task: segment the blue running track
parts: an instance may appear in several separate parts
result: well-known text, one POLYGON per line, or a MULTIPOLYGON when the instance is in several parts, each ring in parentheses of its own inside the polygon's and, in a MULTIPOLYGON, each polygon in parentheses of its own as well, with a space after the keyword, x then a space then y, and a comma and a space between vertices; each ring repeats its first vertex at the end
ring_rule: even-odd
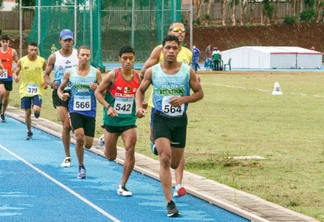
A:
POLYGON ((77 179, 78 164, 75 154, 75 146, 71 144, 72 163, 70 168, 61 168, 60 164, 64 157, 63 146, 60 139, 40 130, 33 128, 34 135, 33 140, 25 141, 26 129, 25 124, 6 116, 7 123, 0 123, 0 221, 31 221, 35 222, 42 221, 71 221, 75 222, 80 221, 139 221, 143 222, 148 221, 198 221, 239 222, 248 220, 204 201, 189 194, 175 200, 177 207, 181 212, 181 216, 176 218, 168 218, 166 214, 166 204, 160 182, 135 171, 134 170, 127 184, 127 188, 133 192, 133 197, 124 197, 117 195, 117 190, 122 174, 122 165, 108 161, 102 156, 86 151, 84 159, 88 178, 84 180, 77 179))

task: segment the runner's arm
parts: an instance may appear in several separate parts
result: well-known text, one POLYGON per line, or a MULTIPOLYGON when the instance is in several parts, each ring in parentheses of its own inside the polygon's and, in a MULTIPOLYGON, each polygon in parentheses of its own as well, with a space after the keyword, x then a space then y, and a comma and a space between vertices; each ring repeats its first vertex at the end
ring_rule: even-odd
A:
POLYGON ((144 97, 145 99, 145 93, 152 81, 152 69, 151 67, 147 69, 144 74, 144 78, 141 83, 139 88, 136 93, 136 116, 140 118, 144 117, 145 111, 145 107, 143 107, 144 97))
POLYGON ((70 70, 67 70, 64 74, 61 84, 57 91, 59 97, 62 101, 66 101, 70 96, 70 94, 66 92, 64 94, 64 89, 68 83, 69 82, 70 74, 70 70))
POLYGON ((103 105, 104 107, 109 108, 110 104, 105 100, 104 95, 106 90, 109 89, 112 83, 115 74, 113 70, 106 75, 104 77, 95 91, 95 95, 99 103, 103 105))
POLYGON ((144 79, 144 74, 148 68, 152 67, 153 66, 159 62, 160 54, 162 50, 163 49, 159 46, 155 47, 151 53, 149 58, 148 58, 144 64, 140 73, 140 75, 139 73, 141 79, 144 79))
POLYGON ((13 72, 13 77, 16 83, 18 83, 20 79, 18 76, 20 72, 21 68, 21 63, 19 59, 17 63, 17 64, 13 72))
POLYGON ((58 88, 58 84, 53 82, 52 81, 50 77, 50 74, 52 71, 53 70, 56 57, 54 53, 53 54, 52 53, 48 59, 46 67, 44 73, 44 79, 47 84, 51 86, 51 88, 58 88))

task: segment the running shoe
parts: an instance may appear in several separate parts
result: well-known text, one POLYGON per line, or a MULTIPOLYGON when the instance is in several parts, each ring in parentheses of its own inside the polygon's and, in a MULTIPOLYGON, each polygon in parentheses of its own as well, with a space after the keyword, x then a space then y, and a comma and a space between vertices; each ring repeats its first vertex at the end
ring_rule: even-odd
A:
POLYGON ((66 168, 70 167, 71 163, 71 157, 66 157, 62 163, 61 162, 61 167, 66 168))
POLYGON ((77 177, 77 178, 82 179, 86 179, 87 178, 86 174, 86 170, 84 166, 79 166, 79 171, 77 177))
POLYGON ((154 143, 150 141, 150 147, 151 151, 154 155, 158 155, 158 152, 154 143))
POLYGON ((123 186, 121 185, 119 185, 117 192, 118 195, 127 196, 132 196, 132 193, 128 190, 127 189, 124 184, 123 186))
POLYGON ((32 132, 28 132, 26 138, 24 139, 29 140, 31 140, 33 136, 33 133, 32 132))
POLYGON ((2 122, 6 122, 5 117, 5 116, 6 115, 2 114, 0 115, 1 119, 2 122))
POLYGON ((180 215, 180 213, 176 207, 175 203, 171 200, 167 205, 167 216, 170 217, 176 217, 180 215))
POLYGON ((186 195, 186 190, 183 185, 179 184, 175 187, 175 189, 173 195, 175 197, 180 197, 186 195))

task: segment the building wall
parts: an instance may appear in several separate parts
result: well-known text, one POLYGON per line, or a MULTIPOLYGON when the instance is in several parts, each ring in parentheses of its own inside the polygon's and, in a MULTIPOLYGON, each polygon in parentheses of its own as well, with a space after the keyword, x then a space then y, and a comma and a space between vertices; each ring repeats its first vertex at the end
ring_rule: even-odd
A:
POLYGON ((3 0, 3 9, 1 10, 6 11, 11 11, 13 7, 17 6, 16 5, 16 4, 15 0, 3 0))

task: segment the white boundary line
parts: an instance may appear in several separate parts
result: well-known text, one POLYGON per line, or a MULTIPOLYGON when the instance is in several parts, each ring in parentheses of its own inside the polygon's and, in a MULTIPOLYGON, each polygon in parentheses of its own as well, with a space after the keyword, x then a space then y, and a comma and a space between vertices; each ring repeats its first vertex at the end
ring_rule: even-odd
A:
MULTIPOLYGON (((263 92, 267 92, 271 93, 273 91, 271 90, 267 90, 256 88, 250 88, 239 86, 234 86, 221 84, 213 83, 203 83, 201 84, 209 85, 213 85, 221 87, 233 88, 247 90, 254 90, 263 92)), ((310 96, 318 98, 324 98, 324 95, 309 95, 304 93, 288 92, 284 92, 287 94, 297 95, 306 96, 310 96)))
POLYGON ((120 222, 120 220, 119 220, 108 213, 90 201, 80 195, 79 194, 60 182, 55 179, 39 169, 21 157, 11 151, 5 147, 1 145, 0 144, 0 148, 7 152, 21 161, 39 173, 56 184, 75 196, 76 197, 87 204, 91 207, 98 211, 105 216, 115 222, 120 222))

